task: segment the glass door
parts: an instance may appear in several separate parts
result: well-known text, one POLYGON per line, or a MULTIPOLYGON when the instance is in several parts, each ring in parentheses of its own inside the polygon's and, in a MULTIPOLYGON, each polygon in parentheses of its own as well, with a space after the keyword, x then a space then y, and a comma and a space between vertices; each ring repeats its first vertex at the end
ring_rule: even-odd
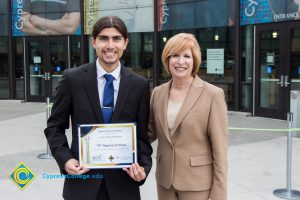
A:
POLYGON ((290 64, 291 68, 290 72, 291 82, 291 90, 300 90, 300 28, 292 28, 291 31, 291 47, 290 64))
POLYGON ((265 117, 281 119, 285 119, 289 108, 290 84, 290 69, 289 65, 290 39, 288 28, 275 24, 268 24, 266 25, 260 25, 256 27, 256 34, 255 73, 255 115, 265 117))
POLYGON ((55 94, 55 89, 58 82, 61 79, 63 70, 68 69, 68 58, 67 37, 49 37, 45 38, 37 37, 28 37, 26 39, 27 61, 26 59, 27 78, 27 82, 26 86, 27 96, 28 101, 45 101, 45 98, 49 97, 52 98, 55 94))
POLYGON ((28 98, 26 98, 30 101, 39 101, 43 98, 45 97, 45 83, 46 85, 45 79, 45 75, 46 73, 45 68, 46 64, 45 57, 45 51, 46 47, 45 46, 45 42, 41 39, 35 38, 31 38, 27 43, 27 48, 28 52, 27 61, 27 92, 28 98))
POLYGON ((67 49, 67 39, 56 38, 49 41, 49 47, 50 53, 49 51, 50 59, 49 80, 51 83, 49 90, 49 96, 51 97, 55 96, 56 92, 56 88, 57 84, 61 79, 63 75, 63 71, 68 68, 67 49))

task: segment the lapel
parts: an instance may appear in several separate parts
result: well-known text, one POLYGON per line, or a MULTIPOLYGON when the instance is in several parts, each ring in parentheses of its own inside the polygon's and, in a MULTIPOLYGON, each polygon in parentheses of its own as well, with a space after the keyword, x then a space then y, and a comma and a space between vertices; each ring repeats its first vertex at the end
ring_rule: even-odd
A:
POLYGON ((131 90, 132 84, 132 73, 122 65, 121 64, 120 78, 120 82, 118 94, 116 103, 111 122, 117 122, 118 119, 122 109, 123 108, 130 90, 131 90))
POLYGON ((187 114, 189 113, 196 102, 200 96, 204 88, 203 85, 203 81, 196 75, 193 81, 187 94, 180 110, 176 118, 174 126, 172 130, 171 131, 171 135, 174 136, 174 133, 187 114))
POLYGON ((82 68, 83 72, 82 75, 83 83, 88 95, 88 97, 93 108, 94 114, 96 115, 97 119, 99 122, 103 122, 103 120, 100 103, 98 91, 97 77, 96 66, 96 62, 89 64, 82 68))
POLYGON ((159 97, 159 109, 157 109, 158 113, 159 120, 161 124, 161 126, 163 130, 164 134, 169 142, 171 144, 172 144, 170 136, 169 127, 168 129, 167 115, 167 111, 168 103, 170 88, 172 81, 168 81, 165 85, 161 86, 163 87, 160 93, 158 99, 159 97))

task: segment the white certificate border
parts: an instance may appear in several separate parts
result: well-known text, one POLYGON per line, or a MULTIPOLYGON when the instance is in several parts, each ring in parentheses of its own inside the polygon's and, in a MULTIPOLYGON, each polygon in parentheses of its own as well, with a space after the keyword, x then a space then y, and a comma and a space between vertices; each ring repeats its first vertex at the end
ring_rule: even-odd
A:
POLYGON ((113 123, 109 124, 84 124, 78 125, 78 138, 79 158, 79 162, 82 167, 82 165, 90 169, 106 169, 121 168, 125 168, 130 167, 131 164, 114 163, 100 164, 91 164, 83 163, 82 160, 83 160, 82 155, 82 146, 81 127, 93 127, 91 131, 90 132, 85 135, 87 135, 94 131, 97 128, 119 127, 132 127, 133 151, 132 149, 132 152, 134 157, 134 163, 137 163, 137 149, 136 130, 136 123, 113 123))

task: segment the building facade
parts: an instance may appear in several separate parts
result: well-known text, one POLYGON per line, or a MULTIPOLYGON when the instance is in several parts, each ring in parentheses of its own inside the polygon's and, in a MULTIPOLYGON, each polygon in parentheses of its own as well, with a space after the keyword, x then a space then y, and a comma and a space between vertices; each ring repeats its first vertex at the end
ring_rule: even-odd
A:
POLYGON ((95 61, 96 57, 90 41, 92 26, 97 19, 106 15, 116 15, 124 20, 129 30, 129 44, 122 60, 127 67, 150 80, 151 86, 154 87, 171 79, 163 70, 160 56, 165 43, 173 35, 180 32, 193 33, 201 45, 202 61, 198 74, 202 79, 220 87, 224 90, 226 100, 229 110, 250 112, 256 116, 284 119, 289 109, 290 95, 290 90, 300 90, 300 33, 300 0, 169 0, 123 0, 115 1, 93 0, 0 0, 0 20, 1 24, 0 33, 0 99, 18 99, 26 101, 45 101, 46 96, 52 98, 55 94, 56 83, 61 79, 63 70, 79 66, 84 63, 95 61))

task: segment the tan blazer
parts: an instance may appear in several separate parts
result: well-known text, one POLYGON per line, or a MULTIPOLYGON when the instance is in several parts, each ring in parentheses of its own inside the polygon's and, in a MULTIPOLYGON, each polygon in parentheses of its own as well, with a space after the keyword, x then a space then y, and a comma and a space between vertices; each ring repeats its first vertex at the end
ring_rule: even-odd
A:
POLYGON ((210 197, 213 200, 227 200, 227 154, 228 132, 227 127, 228 123, 227 114, 227 107, 224 98, 223 90, 202 80, 196 75, 189 90, 182 106, 177 116, 173 129, 169 131, 167 121, 167 107, 170 88, 172 80, 154 89, 151 97, 150 118, 148 129, 148 136, 151 143, 158 138, 156 178, 158 184, 167 189, 173 185, 174 188, 181 191, 198 191, 211 190, 210 197))

